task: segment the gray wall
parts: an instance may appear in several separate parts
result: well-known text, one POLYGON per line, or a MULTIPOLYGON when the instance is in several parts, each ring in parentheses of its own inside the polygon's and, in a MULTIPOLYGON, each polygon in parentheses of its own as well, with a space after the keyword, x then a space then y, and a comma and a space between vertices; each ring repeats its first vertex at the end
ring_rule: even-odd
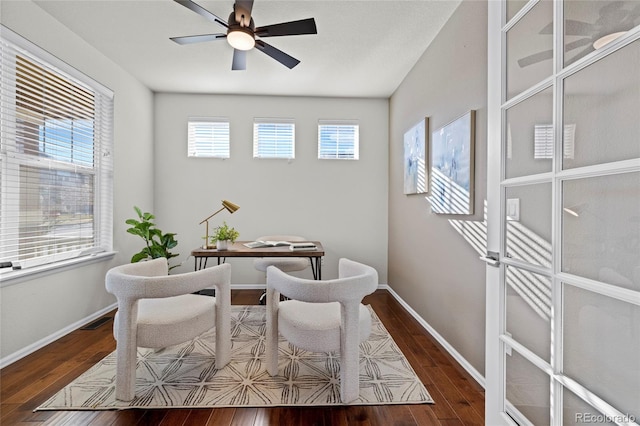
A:
POLYGON ((0 291, 0 359, 4 359, 52 336, 114 303, 115 299, 104 290, 104 276, 109 267, 126 262, 138 248, 139 243, 126 233, 125 219, 132 216, 131 206, 135 203, 149 205, 153 204, 153 164, 149 159, 153 150, 153 95, 148 89, 33 3, 26 1, 4 1, 0 3, 0 15, 2 24, 106 86, 115 91, 114 176, 114 247, 118 252, 112 260, 89 264, 81 267, 30 277, 26 280, 3 282, 0 291))
POLYGON ((479 1, 463 1, 416 65, 390 99, 389 175, 389 285, 406 302, 482 375, 484 371, 485 300, 485 264, 478 259, 481 243, 476 248, 452 226, 463 227, 479 234, 477 239, 482 240, 484 201, 486 197, 486 187, 487 17, 487 3, 479 1), (476 110, 475 169, 475 215, 459 217, 432 214, 425 195, 403 195, 403 134, 425 116, 430 118, 430 131, 437 129, 464 114, 469 110, 476 110))
MULTIPOLYGON (((221 206, 221 199, 227 199, 241 206, 233 216, 224 210, 210 220, 210 228, 226 222, 240 232, 239 240, 252 240, 267 234, 294 234, 322 242, 326 252, 323 278, 337 278, 337 265, 339 257, 347 257, 370 264, 377 269, 382 283, 387 280, 387 195, 388 99, 364 99, 171 94, 155 95, 155 211, 160 229, 178 233, 177 261, 187 262, 175 272, 193 270, 193 259, 187 259, 191 250, 202 245, 206 227, 198 223, 221 206), (231 159, 187 158, 187 122, 189 117, 227 117, 230 122, 231 159), (253 159, 253 117, 278 117, 295 119, 296 144, 294 160, 253 159), (360 157, 358 161, 334 160, 317 160, 317 127, 319 119, 356 119, 360 126, 360 157)), ((251 259, 229 259, 233 266, 232 284, 252 284, 265 282, 264 274, 255 271, 251 259)))

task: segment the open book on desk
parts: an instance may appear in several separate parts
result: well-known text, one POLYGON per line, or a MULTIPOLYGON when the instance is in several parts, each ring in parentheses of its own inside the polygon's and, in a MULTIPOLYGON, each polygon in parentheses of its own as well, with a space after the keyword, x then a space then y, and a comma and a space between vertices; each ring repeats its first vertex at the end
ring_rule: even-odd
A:
POLYGON ((257 240, 259 241, 248 242, 243 245, 249 248, 261 248, 270 247, 287 246, 291 246, 292 244, 291 242, 283 241, 265 241, 257 240))

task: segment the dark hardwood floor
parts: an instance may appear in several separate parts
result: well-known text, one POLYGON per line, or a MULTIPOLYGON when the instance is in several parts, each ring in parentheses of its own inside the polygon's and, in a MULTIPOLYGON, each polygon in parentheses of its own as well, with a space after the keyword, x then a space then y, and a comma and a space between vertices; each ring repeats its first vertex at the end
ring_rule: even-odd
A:
MULTIPOLYGON (((436 404, 297 408, 282 407, 268 408, 167 409, 108 411, 55 411, 33 412, 36 407, 115 349, 111 320, 94 330, 76 330, 42 349, 0 370, 0 425, 8 425, 175 425, 367 425, 484 425, 484 391, 401 306, 386 290, 379 290, 364 299, 364 304, 371 304, 385 326, 391 334, 434 399, 436 404)), ((256 304, 261 290, 233 290, 232 303, 238 305, 256 304)))

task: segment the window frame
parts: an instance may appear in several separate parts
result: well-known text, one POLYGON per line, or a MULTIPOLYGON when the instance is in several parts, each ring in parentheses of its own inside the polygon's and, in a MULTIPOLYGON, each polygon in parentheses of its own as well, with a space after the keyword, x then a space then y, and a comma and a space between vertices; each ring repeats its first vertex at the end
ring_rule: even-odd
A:
POLYGON ((296 132, 295 125, 295 119, 289 118, 254 118, 253 127, 253 159, 278 159, 291 160, 295 159, 295 136, 296 132), (260 139, 261 134, 260 129, 261 125, 268 126, 275 126, 276 141, 264 141, 260 139), (283 126, 290 126, 290 129, 284 129, 283 135, 286 139, 278 139, 278 129, 283 126), (275 147, 261 146, 261 141, 265 144, 275 144, 275 147), (289 149, 282 149, 282 144, 290 144, 289 149), (269 154, 269 150, 273 150, 273 154, 269 154), (287 137, 290 136, 290 141, 287 137))
POLYGON ((323 119, 318 121, 318 159, 323 160, 348 160, 355 161, 359 160, 359 120, 331 120, 323 119), (347 141, 347 155, 341 156, 340 152, 342 144, 340 140, 341 132, 333 133, 329 136, 333 136, 338 139, 335 143, 335 150, 323 144, 323 129, 333 127, 337 130, 343 128, 352 128, 353 137, 353 141, 347 141))
MULTIPOLYGON (((0 50, 2 54, 2 104, 2 141, 0 149, 0 232, 5 238, 0 240, 0 255, 4 253, 2 261, 12 262, 13 268, 0 268, 2 286, 21 282, 21 278, 69 267, 77 264, 102 260, 113 256, 113 124, 113 92, 109 89, 4 26, 0 26, 0 50), (91 244, 87 247, 79 247, 57 253, 30 257, 18 256, 16 246, 20 237, 16 237, 17 228, 15 224, 21 217, 19 193, 13 190, 20 188, 20 184, 10 185, 11 181, 21 176, 21 167, 30 167, 64 173, 73 172, 92 177, 94 194, 91 206, 91 244), (18 69, 19 57, 38 67, 38 71, 62 80, 66 84, 92 93, 92 105, 90 110, 93 114, 91 138, 92 161, 68 161, 20 152, 17 130, 20 113, 18 109, 18 91, 15 76, 23 70, 18 69)), ((60 145, 63 149, 75 150, 73 130, 67 129, 72 135, 68 137, 70 146, 60 145)), ((37 139, 40 144, 47 144, 42 133, 28 139, 33 142, 37 139)), ((43 115, 45 121, 57 118, 52 115, 43 115)))
POLYGON ((187 158, 207 158, 230 159, 230 122, 228 118, 224 117, 189 117, 187 124, 187 158), (198 133, 198 129, 196 129, 199 125, 203 127, 200 131, 210 131, 212 134, 210 139, 200 141, 192 139, 198 133), (196 146, 198 143, 205 144, 211 144, 209 148, 211 155, 205 151, 200 152, 196 146), (226 131, 226 134, 217 133, 220 131, 226 131), (205 125, 210 125, 209 129, 204 128, 205 125))

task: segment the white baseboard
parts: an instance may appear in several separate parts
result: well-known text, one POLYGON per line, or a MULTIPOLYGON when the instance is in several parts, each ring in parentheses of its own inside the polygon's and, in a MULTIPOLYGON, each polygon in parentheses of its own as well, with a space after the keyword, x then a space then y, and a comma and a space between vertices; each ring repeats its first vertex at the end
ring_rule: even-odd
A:
POLYGON ((99 311, 76 322, 28 346, 5 357, 0 359, 0 369, 5 367, 32 353, 57 340, 75 330, 106 314, 116 308, 117 304, 116 303, 104 308, 99 311))
POLYGON ((264 290, 266 289, 266 284, 231 284, 231 289, 234 290, 253 290, 257 289, 264 290))
MULTIPOLYGON (((251 290, 258 289, 265 290, 266 288, 266 284, 231 284, 231 289, 234 290, 251 290)), ((386 284, 380 284, 377 289, 389 289, 389 286, 386 284)))
POLYGON ((383 289, 388 290, 393 297, 408 311, 410 315, 414 317, 424 329, 442 345, 447 351, 484 389, 485 387, 485 377, 477 371, 468 361, 431 326, 387 284, 379 285, 379 289, 383 289))

